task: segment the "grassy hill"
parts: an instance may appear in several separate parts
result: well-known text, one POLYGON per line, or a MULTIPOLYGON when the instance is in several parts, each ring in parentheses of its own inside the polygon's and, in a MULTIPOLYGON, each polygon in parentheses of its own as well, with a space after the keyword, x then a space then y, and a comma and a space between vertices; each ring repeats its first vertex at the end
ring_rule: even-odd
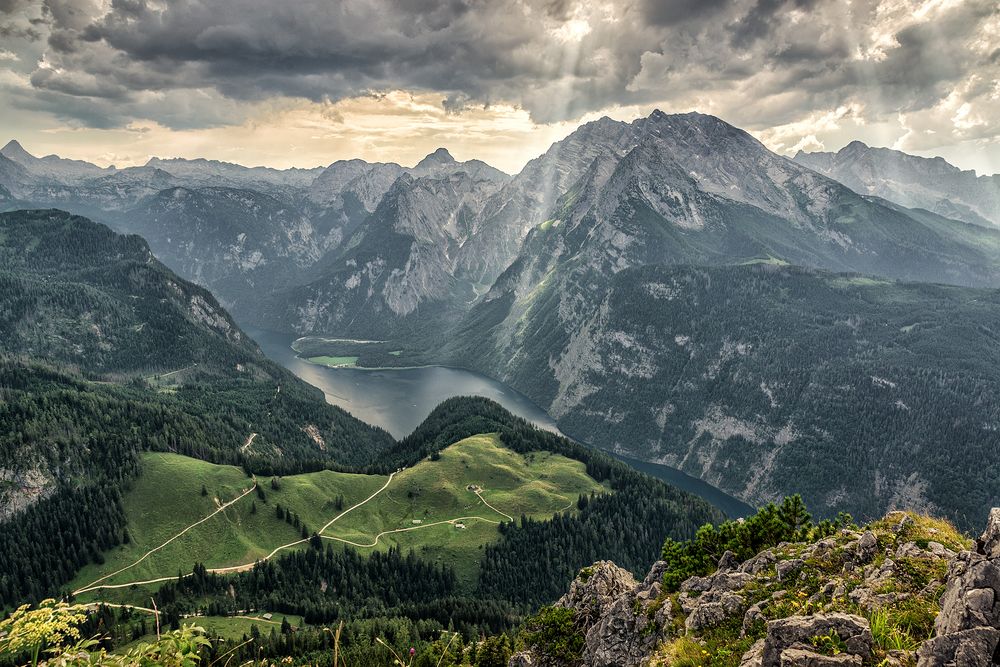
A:
MULTIPOLYGON (((76 591, 92 584, 118 585, 176 576, 200 562, 210 569, 251 564, 279 547, 301 541, 303 523, 308 534, 322 530, 323 537, 359 548, 363 552, 398 547, 405 551, 412 549, 424 560, 442 562, 455 568, 461 582, 469 589, 474 585, 482 548, 498 538, 498 524, 523 515, 540 520, 573 508, 580 495, 604 491, 604 487, 587 475, 583 463, 547 451, 518 454, 504 447, 495 433, 463 439, 437 454, 393 475, 364 475, 327 471, 282 477, 274 486, 268 478, 258 480, 264 499, 252 489, 254 481, 239 469, 166 453, 143 454, 143 472, 123 498, 130 541, 103 554, 104 563, 84 566, 70 586, 76 591), (297 517, 299 528, 278 517, 277 506, 297 517)), ((79 599, 141 603, 146 594, 127 587, 81 592, 79 599)), ((304 548, 302 543, 288 549, 304 548)))
POLYGON ((24 599, 42 599, 70 580, 78 569, 124 538, 121 492, 140 467, 140 452, 168 451, 272 473, 370 465, 379 452, 395 444, 389 435, 326 403, 322 393, 268 359, 207 290, 183 280, 157 261, 142 238, 121 235, 89 220, 58 211, 13 211, 0 214, 0 423, 0 520, 7 521, 0 535, 0 609, 24 599))

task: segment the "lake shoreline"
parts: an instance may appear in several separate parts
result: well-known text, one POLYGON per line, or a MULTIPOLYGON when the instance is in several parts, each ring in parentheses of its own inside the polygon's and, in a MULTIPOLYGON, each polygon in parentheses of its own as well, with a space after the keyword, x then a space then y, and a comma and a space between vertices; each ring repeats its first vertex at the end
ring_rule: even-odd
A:
POLYGON ((721 510, 730 518, 738 518, 754 512, 751 506, 708 483, 673 467, 624 456, 572 436, 561 429, 555 419, 527 396, 497 380, 473 369, 437 364, 386 367, 332 366, 311 361, 292 347, 297 337, 244 327, 266 355, 305 381, 323 391, 327 401, 347 411, 360 420, 383 428, 398 440, 408 436, 443 401, 456 396, 481 396, 495 401, 517 416, 538 427, 613 456, 638 470, 706 500, 721 510))

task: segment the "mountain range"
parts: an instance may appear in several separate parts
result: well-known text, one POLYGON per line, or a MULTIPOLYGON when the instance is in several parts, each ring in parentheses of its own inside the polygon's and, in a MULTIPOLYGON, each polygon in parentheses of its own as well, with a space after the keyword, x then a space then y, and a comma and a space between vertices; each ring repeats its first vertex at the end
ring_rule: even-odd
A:
POLYGON ((150 160, 145 166, 118 170, 49 156, 35 159, 13 141, 0 152, 0 194, 7 209, 56 205, 146 238, 154 255, 185 278, 208 287, 239 320, 273 331, 391 341, 406 354, 380 359, 389 363, 447 363, 477 369, 528 395, 557 419, 561 428, 588 442, 629 456, 671 464, 757 504, 797 491, 824 513, 847 510, 869 517, 896 506, 930 508, 962 522, 989 503, 987 478, 996 471, 976 464, 994 447, 995 423, 995 288, 1000 287, 1000 209, 996 177, 977 177, 945 163, 854 143, 835 154, 776 155, 746 132, 709 115, 655 113, 628 123, 605 118, 583 125, 510 177, 480 161, 459 162, 441 148, 411 167, 342 159, 321 170, 269 170, 203 160, 150 160), (848 492, 855 482, 867 493, 848 492))

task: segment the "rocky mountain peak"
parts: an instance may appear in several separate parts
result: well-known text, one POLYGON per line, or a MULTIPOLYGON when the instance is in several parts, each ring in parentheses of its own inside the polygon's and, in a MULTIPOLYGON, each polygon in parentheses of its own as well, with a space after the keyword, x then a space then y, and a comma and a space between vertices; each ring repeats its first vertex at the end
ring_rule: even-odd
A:
POLYGON ((447 149, 443 147, 439 147, 434 151, 423 158, 414 168, 416 170, 429 169, 440 166, 454 164, 457 162, 447 149))
POLYGON ((866 144, 859 140, 854 140, 842 148, 838 153, 843 154, 848 154, 868 151, 871 148, 866 144))
POLYGON ((19 142, 15 139, 11 139, 0 151, 1 154, 9 159, 17 161, 24 158, 32 159, 34 157, 27 152, 19 142))

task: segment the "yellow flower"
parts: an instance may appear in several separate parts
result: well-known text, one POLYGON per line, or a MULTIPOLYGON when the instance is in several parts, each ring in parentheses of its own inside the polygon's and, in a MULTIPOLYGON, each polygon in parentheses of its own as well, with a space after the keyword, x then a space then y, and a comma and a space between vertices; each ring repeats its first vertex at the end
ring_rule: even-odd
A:
POLYGON ((23 605, 13 612, 10 617, 0 623, 0 654, 11 654, 15 655, 25 652, 31 653, 34 664, 42 647, 57 647, 74 640, 78 640, 80 636, 77 626, 86 619, 85 608, 78 605, 71 605, 46 598, 35 610, 30 610, 29 605, 23 605))

